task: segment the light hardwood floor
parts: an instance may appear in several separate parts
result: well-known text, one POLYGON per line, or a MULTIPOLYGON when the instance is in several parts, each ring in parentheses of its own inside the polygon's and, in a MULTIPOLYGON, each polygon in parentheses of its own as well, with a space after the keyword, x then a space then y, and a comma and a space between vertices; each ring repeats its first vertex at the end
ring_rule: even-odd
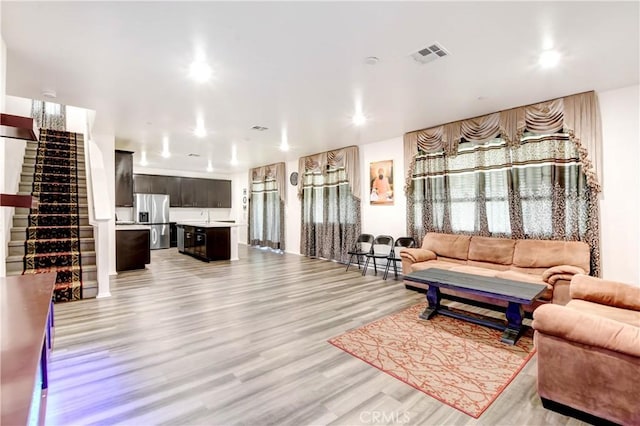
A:
POLYGON ((203 263, 173 249, 152 251, 152 262, 146 270, 127 272, 112 278, 112 297, 56 305, 56 336, 51 361, 46 423, 50 425, 91 424, 166 425, 293 425, 322 424, 501 425, 578 425, 582 422, 543 409, 535 389, 536 360, 535 356, 490 408, 477 420, 451 408, 326 343, 331 337, 422 301, 424 296, 405 289, 402 282, 369 275, 362 277, 356 267, 347 272, 342 264, 240 246, 240 261, 203 263))

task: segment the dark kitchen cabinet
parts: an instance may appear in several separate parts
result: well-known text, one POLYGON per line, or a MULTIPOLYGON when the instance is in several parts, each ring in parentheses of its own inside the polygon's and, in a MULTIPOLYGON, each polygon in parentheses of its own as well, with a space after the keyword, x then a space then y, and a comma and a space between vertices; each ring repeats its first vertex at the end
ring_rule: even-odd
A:
POLYGON ((152 190, 152 175, 134 174, 134 180, 133 185, 134 193, 142 193, 149 194, 153 193, 152 190))
POLYGON ((197 227, 184 225, 184 253, 206 261, 219 260, 228 260, 231 258, 230 245, 230 228, 222 227, 197 227))
POLYGON ((134 193, 163 194, 168 194, 168 191, 167 191, 169 176, 157 175, 136 174, 134 177, 134 193))
POLYGON ((137 229, 120 229, 116 231, 116 271, 123 271, 137 269, 144 269, 146 264, 150 264, 150 231, 147 229, 143 230, 137 229))
POLYGON ((231 181, 223 180, 212 180, 210 185, 207 187, 208 193, 208 206, 215 208, 231 208, 231 181))
POLYGON ((211 207, 208 202, 208 187, 215 181, 206 179, 195 179, 195 192, 196 190, 195 197, 196 207, 206 208, 211 207))
POLYGON ((167 188, 167 184, 169 176, 157 175, 151 175, 151 193, 156 194, 168 194, 167 188))
POLYGON ((133 152, 117 150, 115 152, 115 203, 117 207, 132 207, 133 205, 133 156, 133 152))
POLYGON ((196 179, 192 178, 182 178, 180 187, 181 189, 181 207, 196 207, 196 179))
POLYGON ((182 178, 173 176, 167 176, 166 187, 167 193, 170 197, 170 207, 182 207, 181 192, 181 184, 182 178))
POLYGON ((170 176, 137 174, 133 176, 133 193, 142 193, 165 194, 170 195, 170 207, 213 208, 231 208, 231 181, 227 180, 193 178, 170 176))
POLYGON ((177 247, 178 243, 178 233, 177 224, 174 222, 170 222, 170 247, 177 247))

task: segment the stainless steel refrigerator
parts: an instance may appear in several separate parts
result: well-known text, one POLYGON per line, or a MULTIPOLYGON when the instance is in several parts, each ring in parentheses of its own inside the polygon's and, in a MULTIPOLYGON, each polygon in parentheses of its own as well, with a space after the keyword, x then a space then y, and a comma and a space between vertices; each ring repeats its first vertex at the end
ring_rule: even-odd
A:
POLYGON ((151 229, 150 236, 150 248, 155 249, 170 248, 169 199, 169 195, 155 194, 135 194, 134 199, 134 219, 136 223, 150 225, 151 229))

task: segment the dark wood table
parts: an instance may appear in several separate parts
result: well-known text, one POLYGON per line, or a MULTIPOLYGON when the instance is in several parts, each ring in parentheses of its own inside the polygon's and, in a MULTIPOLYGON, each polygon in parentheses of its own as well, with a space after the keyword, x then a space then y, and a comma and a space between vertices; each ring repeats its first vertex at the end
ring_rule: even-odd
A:
POLYGON ((56 276, 55 272, 42 274, 14 276, 0 278, 1 347, 0 402, 0 425, 28 425, 30 420, 35 424, 43 424, 46 405, 46 397, 47 379, 47 356, 52 344, 51 335, 51 328, 53 320, 53 307, 51 302, 56 276), (30 410, 39 404, 38 419, 30 419, 30 410), (42 395, 37 391, 36 386, 42 388, 42 395), (40 377, 36 376, 40 367, 40 377))
POLYGON ((409 273, 405 276, 405 280, 428 285, 427 298, 428 306, 419 317, 428 321, 437 313, 502 330, 504 331, 500 341, 514 345, 522 331, 523 305, 529 305, 547 289, 545 285, 477 275, 451 271, 434 268, 409 273), (463 292, 489 297, 508 302, 506 313, 507 325, 485 318, 468 315, 462 312, 451 310, 440 304, 441 299, 440 288, 447 288, 463 292))

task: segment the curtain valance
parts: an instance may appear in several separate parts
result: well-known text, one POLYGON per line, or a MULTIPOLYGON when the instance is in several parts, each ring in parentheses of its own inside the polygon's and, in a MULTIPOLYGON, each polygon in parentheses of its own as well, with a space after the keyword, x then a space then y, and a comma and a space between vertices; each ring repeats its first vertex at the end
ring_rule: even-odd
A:
POLYGON ((597 191, 601 191, 602 149, 600 118, 595 92, 591 91, 526 106, 519 107, 474 118, 449 123, 427 129, 406 133, 404 137, 404 150, 405 170, 407 170, 407 189, 414 167, 414 158, 420 151, 431 152, 443 151, 448 155, 456 155, 459 143, 463 139, 476 144, 499 136, 511 146, 518 146, 525 131, 540 134, 547 133, 566 132, 577 146, 587 179, 588 185, 597 191))
MULTIPOLYGON (((360 172, 359 161, 359 151, 357 146, 351 146, 343 148, 329 151, 299 158, 299 165, 298 167, 300 175, 309 172, 315 172, 324 173, 328 167, 333 168, 344 168, 351 192, 356 199, 361 200, 361 194, 360 172)), ((298 195, 301 199, 303 187, 299 179, 298 190, 298 195)))
POLYGON ((254 168, 249 170, 249 182, 258 181, 263 181, 270 178, 275 180, 278 193, 280 200, 285 201, 286 199, 286 170, 284 161, 282 162, 273 164, 254 168))

